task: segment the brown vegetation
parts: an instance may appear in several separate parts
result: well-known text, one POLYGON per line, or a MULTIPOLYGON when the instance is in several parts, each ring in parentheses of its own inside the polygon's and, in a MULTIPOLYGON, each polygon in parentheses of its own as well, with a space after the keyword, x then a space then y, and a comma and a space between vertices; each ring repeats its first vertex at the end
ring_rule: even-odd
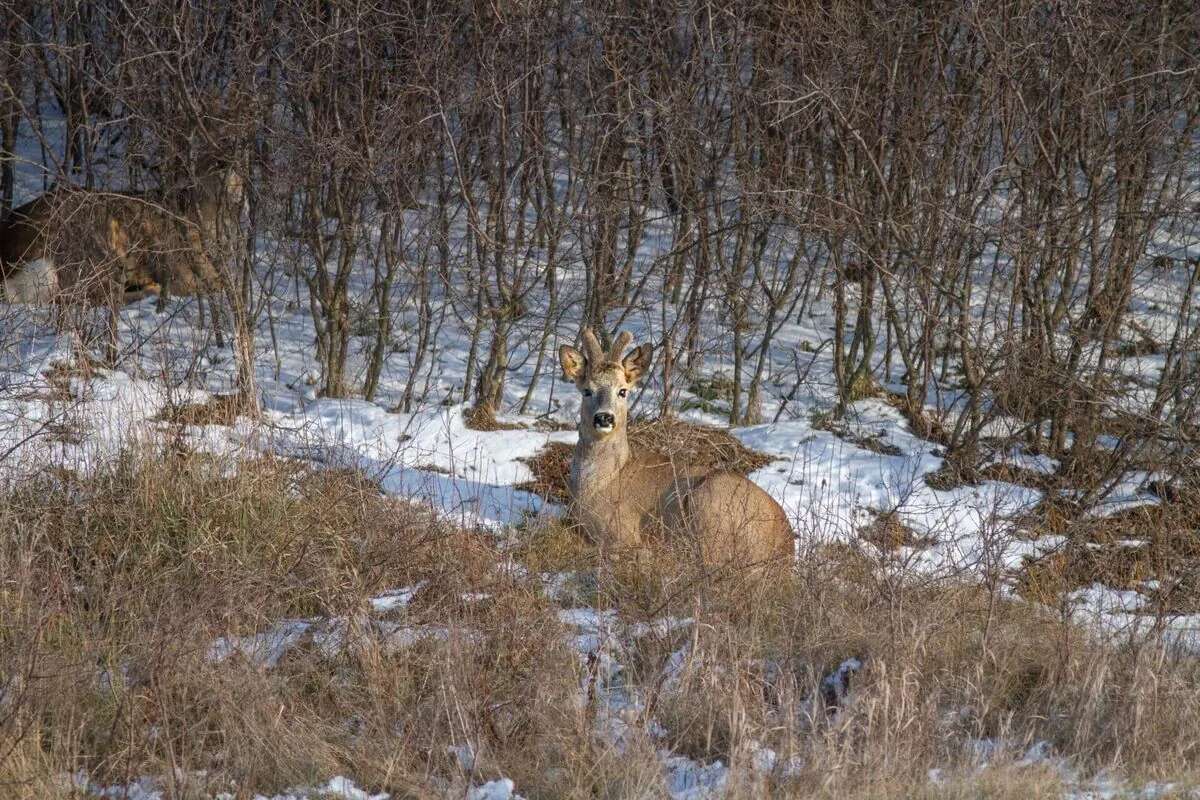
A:
MULTIPOLYGON (((1132 16, 1095 5, 1074 13, 1026 0, 987 10, 969 5, 839 3, 800 15, 746 0, 717 13, 704 3, 686 3, 667 12, 644 4, 529 3, 509 13, 458 3, 398 15, 376 5, 320 11, 300 3, 205 6, 181 23, 161 9, 108 3, 85 15, 64 4, 6 0, 7 35, 0 56, 0 217, 18 203, 16 140, 42 150, 43 185, 74 185, 105 194, 110 181, 190 220, 178 187, 196 184, 215 155, 244 162, 249 213, 224 235, 196 224, 205 245, 216 244, 246 392, 252 388, 252 341, 264 288, 285 272, 308 288, 323 395, 375 397, 388 353, 405 352, 409 375, 398 406, 407 412, 431 390, 428 375, 444 326, 458 325, 468 342, 465 376, 451 398, 496 415, 515 366, 532 364, 531 388, 546 376, 565 317, 599 328, 641 316, 660 321, 662 413, 720 362, 720 396, 698 402, 734 425, 761 421, 768 386, 802 389, 815 362, 833 374, 837 414, 887 385, 900 392, 915 432, 969 454, 1000 413, 1028 422, 1020 438, 1057 459, 1089 453, 1130 391, 1125 361, 1148 352, 1163 360, 1126 457, 1138 457, 1143 442, 1195 427, 1194 370, 1185 369, 1200 337, 1189 303, 1200 266, 1164 244, 1193 214, 1187 169, 1195 162, 1197 16, 1186 2, 1139 7, 1132 16), (829 341, 800 353, 780 353, 778 334, 819 307, 833 311, 829 341), (924 409, 929 398, 953 386, 962 391, 962 414, 950 422, 924 409), (1136 298, 1140 276, 1153 272, 1177 285, 1148 308, 1136 298), (1175 331, 1139 318, 1147 313, 1179 323, 1175 331), (361 351, 366 370, 348 372, 347 361, 361 351), (61 119, 61 142, 45 133, 61 119)), ((1169 444, 1159 459, 1179 465, 1184 453, 1169 444)), ((516 406, 529 411, 531 387, 516 406)))
POLYGON ((1067 537, 1064 546, 1027 564, 1021 572, 1018 588, 1027 596, 1051 604, 1057 603, 1063 595, 1096 584, 1114 589, 1134 591, 1143 595, 1145 614, 1196 613, 1200 608, 1200 515, 1195 504, 1186 502, 1164 502, 1160 504, 1142 504, 1101 516, 1076 513, 1070 517, 1045 510, 1048 527, 1034 527, 1030 535, 1045 533, 1067 537))
POLYGON ((246 413, 251 406, 243 395, 237 392, 215 395, 204 401, 169 405, 158 415, 157 420, 180 425, 232 425, 238 417, 246 413))
MULTIPOLYGON (((686 616, 691 623, 626 639, 624 684, 643 693, 647 711, 627 718, 630 734, 620 749, 590 727, 606 711, 586 688, 599 679, 569 645, 573 636, 536 573, 513 571, 489 538, 444 527, 414 506, 382 497, 373 483, 350 471, 314 471, 279 460, 244 463, 237 472, 207 458, 146 453, 87 478, 57 475, 6 488, 2 502, 0 666, 6 700, 0 723, 0 779, 9 797, 67 797, 58 775, 80 769, 107 784, 155 774, 171 798, 223 791, 273 791, 349 773, 364 785, 400 796, 434 796, 504 774, 528 797, 658 796, 665 790, 657 749, 732 764, 730 796, 974 797, 986 787, 1000 797, 1055 796, 1063 778, 1050 768, 1015 764, 1029 743, 1043 739, 1086 772, 1108 767, 1138 777, 1188 774, 1199 747, 1195 663, 1146 642, 1100 644, 1036 606, 998 601, 982 589, 963 585, 873 586, 875 566, 856 573, 826 550, 808 551, 797 569, 766 585, 704 579, 657 565, 597 574, 586 599, 598 608, 616 608, 622 625, 686 616), (264 634, 288 618, 318 624, 270 665, 250 657, 210 658, 218 638, 264 634), (809 702, 820 679, 851 655, 866 660, 835 714, 809 702), (792 774, 753 771, 753 747, 762 745, 795 764, 792 774), (402 646, 390 645, 383 622, 448 632, 402 646), (368 599, 405 586, 418 588, 406 608, 373 613, 368 599), (980 774, 974 742, 982 737, 1013 743, 980 774), (466 744, 477 754, 465 771, 446 748, 466 744), (341 645, 327 645, 331 620, 346 620, 341 645), (676 651, 682 653, 668 681, 663 670, 676 651), (651 736, 651 718, 667 732, 660 740, 651 736), (945 783, 929 783, 932 768, 942 769, 945 783)), ((589 570, 589 555, 558 550, 559 569, 589 570)), ((517 554, 529 566, 550 562, 534 548, 517 554)))

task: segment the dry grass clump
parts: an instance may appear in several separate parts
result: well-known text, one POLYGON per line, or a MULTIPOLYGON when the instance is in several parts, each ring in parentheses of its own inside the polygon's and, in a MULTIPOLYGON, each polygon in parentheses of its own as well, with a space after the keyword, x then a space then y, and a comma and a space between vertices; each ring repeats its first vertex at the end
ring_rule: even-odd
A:
POLYGON ((82 353, 83 357, 73 359, 70 365, 61 361, 55 363, 43 373, 49 387, 50 399, 64 402, 76 399, 76 393, 72 385, 73 380, 77 379, 85 383, 91 380, 95 375, 97 364, 82 353))
POLYGON ((815 549, 802 558, 799 569, 761 582, 670 580, 680 570, 645 570, 653 585, 640 596, 616 578, 601 582, 599 593, 637 620, 686 617, 695 620, 686 630, 642 637, 630 662, 635 684, 642 687, 673 751, 699 759, 732 762, 745 783, 734 796, 905 797, 1058 796, 1064 777, 1047 765, 1018 765, 1030 745, 1045 740, 1054 756, 1066 757, 1085 774, 1105 768, 1138 775, 1190 775, 1200 754, 1200 712, 1194 704, 1200 667, 1193 658, 1147 641, 1101 642, 1042 606, 1004 601, 973 584, 894 584, 881 577, 848 580, 842 561, 815 549), (830 706, 821 679, 855 656, 863 661, 863 671, 851 677, 850 697, 830 706), (781 767, 763 776, 752 769, 757 747, 771 747, 779 764, 793 762, 790 776, 781 767), (985 741, 1005 743, 986 758, 992 770, 979 784, 980 749, 985 741), (929 784, 931 769, 940 770, 942 782, 929 784))
POLYGON ((719 468, 743 474, 747 474, 768 465, 774 458, 745 446, 726 430, 686 422, 676 418, 660 418, 662 419, 637 421, 630 426, 629 436, 632 444, 663 455, 670 455, 682 462, 706 468, 719 468))
POLYGON ((836 418, 831 414, 821 414, 815 418, 813 428, 826 431, 855 446, 881 455, 896 456, 902 454, 900 448, 886 440, 886 434, 881 432, 873 435, 865 435, 851 427, 843 420, 836 418))
POLYGON ((240 415, 244 414, 251 406, 251 401, 239 392, 225 394, 217 394, 204 401, 169 405, 157 416, 158 420, 180 425, 232 425, 240 415))
MULTIPOLYGON (((629 439, 632 448, 653 453, 702 468, 718 468, 746 475, 771 463, 772 457, 747 447, 726 430, 687 422, 673 418, 636 421, 629 427, 629 439)), ((519 487, 537 493, 554 502, 565 503, 569 498, 569 476, 573 445, 552 441, 532 458, 524 460, 534 474, 534 480, 519 487)))
POLYGON ((1053 514, 1053 506, 1047 506, 1044 512, 1046 532, 1068 537, 1063 548, 1028 564, 1021 574, 1020 588, 1028 597, 1052 604, 1063 594, 1097 583, 1116 589, 1140 591, 1149 599, 1154 610, 1193 613, 1200 608, 1200 531, 1200 507, 1189 501, 1165 502, 1134 506, 1103 516, 1053 514))
POLYGON ((6 577, 0 597, 0 669, 6 709, 0 720, 0 784, 18 788, 5 796, 49 796, 57 775, 83 769, 96 780, 117 784, 141 775, 179 775, 171 796, 192 792, 272 790, 322 781, 342 772, 403 795, 432 780, 466 780, 444 751, 448 745, 471 742, 485 770, 490 748, 532 748, 546 719, 570 712, 575 658, 564 646, 555 621, 541 596, 496 569, 498 555, 489 542, 472 533, 448 528, 414 506, 385 498, 356 472, 312 471, 282 460, 243 464, 235 473, 210 459, 167 455, 127 460, 89 479, 39 480, 7 489, 0 506, 6 536, 0 547, 0 568, 6 577), (344 645, 330 648, 313 636, 290 648, 273 665, 237 652, 219 661, 210 656, 219 637, 271 637, 281 620, 337 620, 325 629, 342 631, 344 645), (418 632, 411 645, 394 643, 371 615, 368 598, 401 586, 422 586, 407 612, 392 612, 392 625, 418 632))
POLYGON ((924 547, 929 545, 932 541, 931 537, 919 535, 903 522, 898 513, 892 511, 878 514, 869 524, 861 527, 858 532, 859 537, 885 552, 894 552, 903 548, 924 547))
POLYGON ((696 425, 670 416, 663 419, 636 421, 629 429, 630 443, 661 455, 674 457, 683 463, 694 464, 698 467, 725 469, 745 475, 774 461, 773 457, 747 447, 725 429, 696 425))
POLYGON ((518 488, 535 493, 553 502, 564 504, 570 500, 569 487, 570 467, 574 445, 558 442, 549 442, 535 456, 522 460, 530 469, 534 476, 533 480, 520 484, 518 488))
POLYGON ((940 468, 925 475, 924 480, 932 489, 946 491, 966 485, 976 485, 988 481, 997 481, 1031 488, 1049 494, 1057 494, 1064 484, 1063 478, 1053 473, 1046 473, 1006 463, 990 463, 979 467, 975 462, 979 459, 979 453, 969 454, 959 451, 948 456, 940 468))
POLYGON ((465 411, 463 415, 466 427, 473 430, 492 432, 500 430, 517 430, 524 429, 524 425, 517 423, 505 423, 496 419, 495 412, 489 407, 482 405, 475 405, 465 411))

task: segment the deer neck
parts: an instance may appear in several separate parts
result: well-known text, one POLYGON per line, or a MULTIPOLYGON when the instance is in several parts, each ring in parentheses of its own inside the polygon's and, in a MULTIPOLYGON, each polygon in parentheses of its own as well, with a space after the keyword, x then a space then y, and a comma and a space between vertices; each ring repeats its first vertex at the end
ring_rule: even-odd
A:
POLYGON ((603 439, 591 438, 580 431, 580 438, 574 452, 570 475, 572 492, 577 496, 595 491, 611 483, 630 459, 630 449, 624 429, 603 439))

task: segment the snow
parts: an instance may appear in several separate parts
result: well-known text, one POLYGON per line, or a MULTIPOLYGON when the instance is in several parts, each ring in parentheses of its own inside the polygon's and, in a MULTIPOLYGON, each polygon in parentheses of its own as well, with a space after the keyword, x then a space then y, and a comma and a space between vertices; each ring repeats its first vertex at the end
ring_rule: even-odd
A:
POLYGON ((327 797, 348 800, 389 800, 390 795, 384 794, 371 794, 359 788, 351 781, 345 777, 337 776, 331 780, 320 792, 327 797))
POLYGON ((550 441, 574 442, 575 433, 549 433, 527 430, 478 431, 468 428, 464 420, 465 405, 441 406, 411 414, 391 414, 377 405, 363 401, 321 399, 298 409, 268 411, 268 418, 274 430, 283 432, 274 443, 275 452, 359 468, 378 479, 385 493, 424 502, 460 524, 497 529, 522 522, 528 515, 539 513, 544 504, 538 496, 512 487, 534 477, 522 460, 533 457, 550 441))
POLYGON ((226 660, 237 654, 260 666, 268 668, 276 666, 286 653, 297 646, 312 626, 312 622, 301 620, 285 620, 274 625, 267 632, 241 637, 221 637, 214 641, 210 647, 207 656, 209 661, 218 663, 226 660))
POLYGON ((855 656, 844 661, 832 672, 824 677, 821 682, 821 693, 827 706, 841 706, 849 695, 851 686, 851 678, 863 668, 863 661, 855 656))
POLYGON ((951 574, 978 566, 984 559, 988 536, 997 523, 1029 509, 1041 499, 1040 491, 996 481, 940 491, 928 486, 923 477, 939 469, 945 461, 934 454, 936 446, 912 435, 897 412, 879 401, 867 400, 854 405, 863 426, 886 427, 889 443, 900 449, 900 455, 888 455, 861 448, 828 431, 816 429, 805 420, 734 430, 735 435, 747 446, 780 457, 781 461, 754 472, 749 476, 781 502, 798 530, 821 540, 854 540, 858 529, 871 520, 870 511, 893 511, 914 532, 933 541, 933 548, 914 554, 915 566, 932 574, 951 574))
POLYGON ((423 581, 413 586, 388 591, 370 600, 372 610, 378 613, 384 613, 395 610, 406 608, 418 592, 426 585, 423 581))
MULTIPOLYGON (((317 787, 292 789, 285 793, 268 796, 258 794, 254 795, 254 800, 391 800, 391 795, 387 793, 372 793, 357 786, 354 781, 342 776, 334 776, 326 784, 317 787)), ((232 800, 233 794, 216 795, 216 800, 232 800)))
MULTIPOLYGON (((427 641, 448 641, 455 637, 472 642, 478 638, 478 633, 469 629, 433 624, 411 625, 388 620, 334 616, 326 618, 286 619, 271 624, 264 631, 244 636, 222 636, 213 641, 207 652, 207 660, 216 664, 237 656, 262 669, 276 668, 283 658, 293 651, 306 646, 326 659, 332 659, 363 642, 370 641, 379 646, 384 653, 393 653, 427 641)), ((373 606, 376 613, 386 613, 394 608, 373 606)))
MULTIPOLYGON (((283 793, 265 795, 257 793, 253 795, 254 800, 391 800, 392 794, 385 792, 372 792, 359 786, 352 779, 342 776, 336 776, 317 786, 292 788, 283 793)), ((65 784, 91 798, 119 800, 163 800, 170 795, 154 778, 144 777, 126 784, 102 785, 91 782, 83 772, 64 778, 65 784)), ((500 778, 467 788, 465 796, 468 800, 524 800, 516 791, 513 781, 507 778, 500 778)), ((223 792, 209 796, 216 800, 233 800, 234 794, 223 792)))
POLYGON ((1009 466, 1043 475, 1053 475, 1060 467, 1059 461, 1043 454, 1032 454, 1019 447, 1010 446, 1001 451, 994 453, 984 462, 984 466, 995 464, 1009 466))
POLYGON ((719 759, 707 765, 699 764, 690 758, 679 756, 667 756, 664 764, 667 775, 667 790, 672 800, 707 800, 723 797, 725 788, 729 775, 729 770, 719 759))
POLYGON ((467 800, 520 800, 520 795, 515 794, 513 781, 507 778, 502 778, 497 780, 490 781, 480 786, 470 789, 467 794, 467 800))
POLYGON ((1157 634, 1168 646, 1192 654, 1200 653, 1200 614, 1176 614, 1163 612, 1138 591, 1116 589, 1096 583, 1068 594, 1065 601, 1077 620, 1086 623, 1112 641, 1139 640, 1157 634))

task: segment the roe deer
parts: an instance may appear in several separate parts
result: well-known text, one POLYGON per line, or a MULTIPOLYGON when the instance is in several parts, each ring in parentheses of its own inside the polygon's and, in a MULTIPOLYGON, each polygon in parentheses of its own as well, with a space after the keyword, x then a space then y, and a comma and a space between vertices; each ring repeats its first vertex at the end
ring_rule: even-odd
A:
POLYGON ((583 353, 568 345, 560 346, 559 357, 564 376, 575 383, 582 395, 579 437, 570 469, 571 511, 588 536, 603 549, 636 548, 648 543, 686 548, 707 567, 727 565, 756 565, 792 557, 793 534, 785 512, 773 498, 749 479, 734 472, 705 470, 671 462, 670 458, 632 451, 627 436, 628 397, 631 390, 648 370, 653 349, 645 343, 621 358, 633 337, 622 331, 607 355, 591 329, 583 330, 583 353))
POLYGON ((243 185, 235 170, 216 168, 203 176, 196 187, 178 192, 185 216, 177 215, 140 196, 130 193, 111 193, 61 186, 10 212, 0 226, 0 287, 7 302, 45 304, 53 300, 114 304, 120 300, 131 300, 165 289, 182 295, 216 291, 219 275, 209 256, 209 243, 217 239, 227 216, 241 211, 243 185))

